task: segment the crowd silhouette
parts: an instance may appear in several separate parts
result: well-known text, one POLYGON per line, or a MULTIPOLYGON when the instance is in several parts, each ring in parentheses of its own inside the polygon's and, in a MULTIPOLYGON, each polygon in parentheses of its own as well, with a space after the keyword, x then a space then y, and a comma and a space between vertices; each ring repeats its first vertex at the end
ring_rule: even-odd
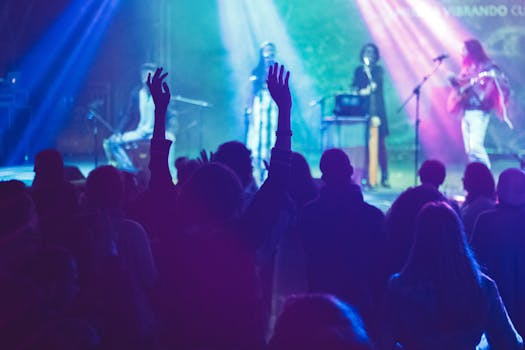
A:
POLYGON ((490 170, 482 163, 469 163, 462 180, 468 195, 460 206, 438 191, 446 176, 445 165, 436 160, 425 160, 419 171, 421 185, 403 191, 386 213, 366 202, 360 187, 352 181, 352 161, 342 149, 327 149, 320 159, 321 179, 313 179, 307 159, 292 150, 290 72, 276 62, 270 67, 267 79, 268 90, 278 109, 275 143, 267 165, 268 177, 259 188, 254 178, 250 149, 238 141, 225 142, 212 153, 202 152, 200 158, 178 158, 175 164, 179 176, 175 185, 170 175, 168 158, 171 141, 165 138, 166 114, 171 97, 164 70, 159 67, 146 81, 155 105, 155 121, 150 150, 150 179, 147 188, 139 189, 133 175, 105 165, 92 170, 84 184, 66 182, 63 159, 57 150, 44 150, 36 156, 34 183, 29 187, 16 180, 0 182, 0 346, 4 349, 190 349, 269 349, 273 350, 302 349, 370 350, 413 349, 475 349, 480 342, 494 349, 522 349, 525 330, 525 172, 509 168, 501 174, 496 185, 490 170))

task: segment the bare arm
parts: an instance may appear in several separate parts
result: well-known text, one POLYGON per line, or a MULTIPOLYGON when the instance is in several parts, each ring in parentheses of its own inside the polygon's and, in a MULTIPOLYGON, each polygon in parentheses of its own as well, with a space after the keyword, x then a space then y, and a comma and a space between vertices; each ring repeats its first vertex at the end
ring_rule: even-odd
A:
POLYGON ((250 247, 257 248, 264 242, 267 234, 273 229, 287 203, 287 192, 290 174, 291 150, 291 138, 292 134, 290 117, 292 103, 290 90, 288 84, 290 73, 285 71, 284 67, 276 63, 269 70, 267 81, 269 91, 278 108, 278 117, 276 135, 276 141, 271 156, 269 174, 268 178, 256 194, 255 198, 244 214, 241 225, 245 226, 247 232, 251 233, 248 239, 250 247))
POLYGON ((276 134, 276 139, 275 148, 282 150, 286 150, 291 151, 291 138, 292 134, 290 121, 292 101, 289 86, 289 82, 290 72, 285 70, 283 65, 280 66, 276 63, 270 67, 267 81, 268 89, 279 110, 278 115, 278 120, 276 134))
POLYGON ((169 88, 167 84, 164 80, 169 73, 162 73, 163 68, 158 67, 152 78, 149 73, 147 83, 155 105, 155 119, 153 135, 153 139, 158 140, 165 140, 165 129, 166 113, 171 97, 169 88))
POLYGON ((155 117, 153 135, 151 142, 150 155, 150 166, 151 173, 150 188, 154 190, 162 190, 173 187, 173 184, 169 170, 168 163, 168 155, 171 142, 165 138, 166 113, 171 97, 169 88, 167 84, 164 80, 169 73, 162 73, 163 68, 158 68, 153 76, 149 75, 147 83, 155 105, 155 117))

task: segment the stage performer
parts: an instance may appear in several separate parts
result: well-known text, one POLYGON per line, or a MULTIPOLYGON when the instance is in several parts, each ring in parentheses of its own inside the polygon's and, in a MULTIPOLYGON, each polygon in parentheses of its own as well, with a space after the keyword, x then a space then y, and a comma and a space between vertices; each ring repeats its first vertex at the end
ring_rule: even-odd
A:
MULTIPOLYGON (((387 150, 385 140, 389 133, 388 123, 386 114, 383 89, 383 85, 384 71, 382 66, 378 64, 380 57, 379 49, 374 43, 367 43, 362 48, 360 52, 360 61, 363 63, 355 69, 351 90, 364 97, 364 106, 370 118, 370 128, 378 128, 377 143, 377 155, 381 172, 381 185, 386 188, 390 187, 389 180, 387 150)), ((370 175, 369 170, 370 154, 368 139, 366 143, 367 148, 365 157, 366 181, 365 186, 370 186, 370 175)))
POLYGON ((276 53, 276 45, 270 42, 264 42, 261 46, 259 52, 259 62, 252 72, 250 78, 252 85, 252 89, 246 110, 246 146, 251 150, 254 163, 253 164, 257 182, 262 183, 266 173, 265 161, 269 161, 271 148, 275 141, 275 136, 274 132, 277 121, 277 108, 270 95, 267 87, 266 80, 270 66, 274 65, 276 53))
POLYGON ((505 104, 509 94, 509 84, 507 79, 500 69, 487 55, 480 42, 475 39, 470 39, 464 42, 461 53, 462 59, 460 74, 449 78, 451 85, 455 88, 450 92, 447 102, 447 109, 450 113, 462 115, 461 127, 465 151, 470 163, 478 161, 490 168, 490 160, 484 145, 485 136, 487 131, 491 111, 495 111, 498 116, 506 122, 511 129, 512 125, 508 118, 505 104))
MULTIPOLYGON (((147 80, 148 74, 153 75, 157 67, 157 64, 151 63, 144 63, 141 67, 141 83, 132 90, 125 117, 120 120, 118 126, 113 134, 108 138, 103 141, 103 147, 109 164, 126 171, 142 171, 147 166, 147 162, 141 162, 142 164, 134 164, 125 148, 137 148, 134 144, 138 141, 146 141, 151 139, 153 131, 154 117, 154 104, 149 90, 147 86, 147 80), (128 126, 133 124, 137 125, 134 129, 123 132, 128 126)), ((174 174, 174 147, 176 124, 176 120, 173 116, 173 111, 170 110, 172 117, 168 117, 166 137, 172 141, 172 147, 170 150, 170 171, 174 174)))
POLYGON ((146 84, 148 75, 149 74, 153 75, 157 66, 150 63, 144 63, 141 68, 141 85, 133 89, 130 98, 125 118, 119 122, 120 125, 116 128, 116 132, 103 142, 104 150, 109 164, 113 165, 119 169, 135 171, 134 166, 129 156, 123 147, 124 145, 141 140, 150 140, 153 132, 154 116, 154 104, 148 88, 146 84), (124 132, 120 132, 130 120, 137 119, 138 116, 138 123, 135 129, 124 132))

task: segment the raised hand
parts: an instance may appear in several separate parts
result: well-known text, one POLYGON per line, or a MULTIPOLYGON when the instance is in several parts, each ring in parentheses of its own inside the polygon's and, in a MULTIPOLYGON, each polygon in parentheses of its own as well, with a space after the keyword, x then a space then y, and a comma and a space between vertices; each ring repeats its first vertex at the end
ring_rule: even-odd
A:
POLYGON ((197 159, 201 165, 205 165, 213 161, 213 152, 209 151, 209 156, 205 149, 203 149, 200 151, 200 155, 198 159, 197 159))
POLYGON ((279 66, 277 62, 275 64, 269 67, 269 71, 268 76, 266 81, 267 83, 268 89, 273 99, 279 108, 280 109, 290 109, 292 104, 291 95, 288 82, 289 82, 290 71, 285 71, 284 65, 279 66))
POLYGON ((171 97, 169 88, 167 84, 164 80, 169 73, 162 73, 163 68, 159 67, 156 70, 152 78, 150 73, 148 75, 147 84, 153 99, 156 109, 159 109, 161 111, 166 111, 171 97))

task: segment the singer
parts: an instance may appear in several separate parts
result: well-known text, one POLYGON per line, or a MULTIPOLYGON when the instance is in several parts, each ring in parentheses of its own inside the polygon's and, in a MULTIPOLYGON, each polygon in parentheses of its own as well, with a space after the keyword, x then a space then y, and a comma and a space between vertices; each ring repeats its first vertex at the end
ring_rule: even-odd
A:
POLYGON ((461 72, 456 76, 451 76, 449 80, 453 88, 450 93, 447 102, 447 108, 450 114, 462 114, 462 134, 466 153, 470 162, 476 161, 484 163, 490 169, 490 161, 484 145, 485 136, 487 131, 491 111, 495 111, 508 126, 513 128, 507 116, 505 104, 509 94, 509 87, 508 80, 498 66, 488 57, 479 41, 475 39, 471 39, 464 42, 461 54, 462 59, 461 72))
MULTIPOLYGON (((364 104, 370 118, 370 127, 378 127, 379 131, 377 154, 381 171, 381 185, 386 188, 390 187, 389 181, 387 151, 385 140, 389 133, 388 123, 385 108, 383 89, 383 82, 384 70, 378 63, 380 56, 378 47, 372 43, 367 43, 362 48, 360 52, 360 61, 363 63, 355 69, 351 89, 360 95, 365 97, 364 104)), ((369 169, 370 153, 368 148, 369 144, 367 140, 367 149, 365 159, 365 169, 369 169)), ((369 178, 370 172, 367 176, 365 186, 370 186, 369 178)))
POLYGON ((275 44, 269 42, 265 42, 260 46, 259 55, 259 61, 249 78, 252 84, 252 89, 249 100, 245 109, 246 127, 246 146, 252 153, 255 176, 256 180, 261 184, 266 174, 265 160, 269 162, 271 148, 275 142, 275 131, 277 123, 277 108, 270 95, 266 83, 269 67, 275 62, 276 50, 275 44))

